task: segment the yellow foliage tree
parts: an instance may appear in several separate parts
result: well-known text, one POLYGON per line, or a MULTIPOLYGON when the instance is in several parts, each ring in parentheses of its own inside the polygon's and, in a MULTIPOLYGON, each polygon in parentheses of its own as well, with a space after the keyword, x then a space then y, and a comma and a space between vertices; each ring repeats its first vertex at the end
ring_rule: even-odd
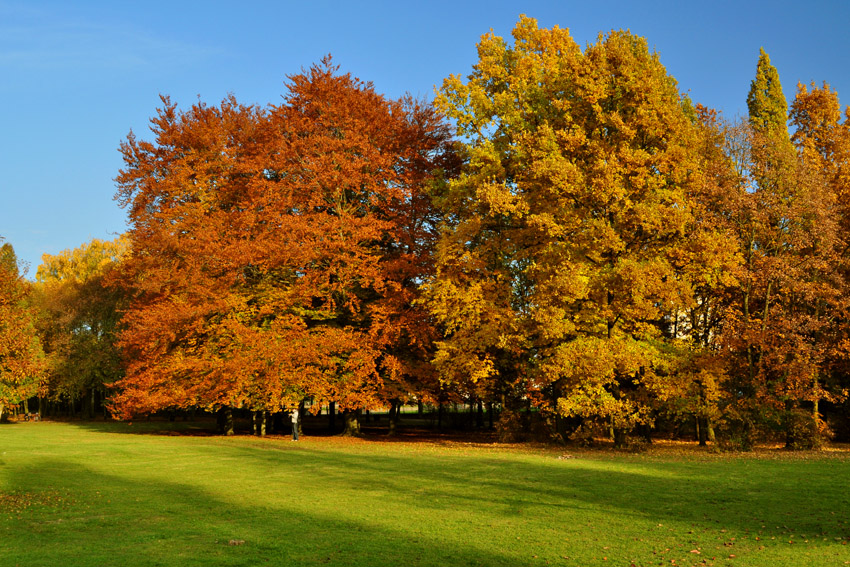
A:
POLYGON ((65 250, 56 255, 44 254, 37 270, 36 298, 40 313, 38 327, 49 360, 49 378, 47 382, 47 392, 51 400, 71 402, 71 407, 81 399, 89 416, 94 414, 97 397, 102 404, 107 394, 106 384, 121 378, 121 367, 119 353, 115 343, 116 327, 120 318, 119 309, 123 299, 123 292, 106 284, 107 275, 123 260, 129 250, 129 240, 123 235, 111 241, 95 239, 72 250, 65 250))
POLYGON ((529 398, 561 415, 602 420, 621 434, 651 419, 652 402, 670 370, 663 344, 671 310, 691 303, 693 293, 684 268, 700 260, 697 254, 687 254, 689 228, 694 223, 688 194, 700 170, 695 112, 644 39, 622 31, 610 32, 582 50, 565 29, 539 29, 535 20, 523 16, 513 31, 513 47, 490 32, 478 44, 479 59, 467 81, 455 75, 445 80, 436 103, 455 122, 465 142, 466 168, 439 201, 452 223, 445 227, 437 254, 437 277, 428 285, 429 301, 446 334, 435 360, 444 380, 504 396, 506 403, 529 398))

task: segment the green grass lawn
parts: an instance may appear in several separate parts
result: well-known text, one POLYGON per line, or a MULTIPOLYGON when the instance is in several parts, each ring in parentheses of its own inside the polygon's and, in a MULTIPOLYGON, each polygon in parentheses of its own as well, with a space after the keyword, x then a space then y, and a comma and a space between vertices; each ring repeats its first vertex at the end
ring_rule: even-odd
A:
POLYGON ((113 565, 117 566, 188 565, 485 565, 639 565, 837 566, 850 563, 850 455, 839 453, 792 455, 777 451, 751 456, 726 456, 655 449, 643 455, 566 450, 570 458, 559 458, 563 450, 438 441, 416 443, 307 437, 297 444, 284 438, 181 436, 151 432, 171 424, 71 424, 41 422, 0 425, 0 566, 113 565))

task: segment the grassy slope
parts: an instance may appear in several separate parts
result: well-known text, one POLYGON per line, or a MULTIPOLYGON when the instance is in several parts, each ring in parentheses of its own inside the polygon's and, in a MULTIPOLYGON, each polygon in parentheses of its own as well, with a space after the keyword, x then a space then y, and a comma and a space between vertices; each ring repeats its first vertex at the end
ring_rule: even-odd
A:
POLYGON ((558 452, 481 445, 392 443, 309 437, 296 444, 284 439, 271 439, 136 435, 145 425, 27 423, 0 426, 0 564, 5 565, 468 565, 760 565, 829 566, 850 564, 850 457, 843 455, 773 458, 638 455, 574 452, 575 458, 557 459, 558 452), (243 545, 229 545, 230 540, 245 540, 243 545))

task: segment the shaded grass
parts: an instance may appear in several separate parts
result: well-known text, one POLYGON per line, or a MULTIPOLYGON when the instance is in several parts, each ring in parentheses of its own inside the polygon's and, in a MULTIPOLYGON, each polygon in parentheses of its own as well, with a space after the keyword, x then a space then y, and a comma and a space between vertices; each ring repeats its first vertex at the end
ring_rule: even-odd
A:
MULTIPOLYGON (((164 424, 62 424, 41 422, 0 426, 0 565, 502 565, 763 565, 828 566, 850 564, 850 459, 844 454, 782 458, 644 455, 580 452, 565 460, 546 448, 520 448, 486 444, 381 442, 308 437, 296 444, 284 438, 265 439, 154 435, 164 424)), ((192 429, 191 423, 168 426, 192 429)))

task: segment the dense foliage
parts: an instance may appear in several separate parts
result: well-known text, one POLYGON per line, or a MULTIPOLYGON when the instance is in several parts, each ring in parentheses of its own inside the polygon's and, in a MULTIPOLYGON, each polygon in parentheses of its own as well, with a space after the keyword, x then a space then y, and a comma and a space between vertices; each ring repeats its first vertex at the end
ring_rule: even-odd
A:
POLYGON ((34 311, 29 303, 29 285, 20 274, 17 258, 13 248, 9 243, 4 243, 0 248, 0 420, 8 409, 35 396, 38 392, 44 370, 44 357, 41 345, 34 326, 34 311))
POLYGON ((411 100, 389 101, 349 75, 342 75, 327 61, 291 78, 282 105, 262 109, 242 106, 230 98, 215 108, 200 103, 181 113, 168 101, 153 122, 156 143, 138 142, 132 135, 122 148, 126 164, 118 179, 120 200, 130 211, 132 252, 123 266, 120 284, 133 291, 120 341, 127 358, 127 377, 118 383, 115 410, 124 417, 168 407, 243 408, 271 413, 296 406, 306 397, 352 411, 428 393, 436 380, 427 359, 436 331, 423 307, 415 305, 419 283, 431 272, 430 252, 436 236, 436 214, 426 191, 441 179, 449 148, 449 130, 430 107, 411 100))
POLYGON ((609 433, 619 445, 654 428, 688 425, 703 444, 713 439, 746 448, 761 434, 781 435, 789 447, 813 447, 846 425, 850 343, 848 235, 850 228, 850 116, 829 86, 799 86, 790 110, 768 54, 761 50, 748 98, 748 121, 729 122, 683 95, 645 39, 617 30, 582 48, 564 28, 540 29, 532 18, 521 17, 510 43, 491 33, 482 37, 471 76, 446 78, 433 106, 407 98, 392 102, 326 60, 290 78, 279 106, 242 106, 234 98, 181 110, 166 97, 152 124, 152 142, 130 135, 121 148, 125 164, 117 179, 119 203, 129 211, 130 231, 117 243, 94 242, 72 253, 47 258, 40 271, 40 333, 49 355, 50 372, 41 392, 53 399, 108 399, 114 414, 126 418, 162 410, 243 408, 265 416, 304 404, 337 407, 354 419, 359 411, 417 402, 460 402, 500 410, 499 431, 509 437, 539 432, 565 441, 609 433))
POLYGON ((35 301, 39 314, 37 325, 42 342, 47 355, 48 371, 43 390, 47 402, 67 402, 73 412, 78 404, 84 413, 91 417, 106 398, 108 385, 120 378, 123 374, 119 350, 116 343, 116 335, 125 296, 121 288, 107 285, 108 277, 126 255, 129 245, 128 239, 122 236, 112 241, 93 240, 73 250, 66 250, 56 255, 44 255, 36 274, 35 301))
POLYGON ((444 231, 437 259, 438 277, 429 285, 432 309, 448 331, 435 360, 447 380, 472 382, 480 389, 497 392, 516 402, 530 396, 539 406, 567 417, 603 419, 620 432, 651 422, 653 403, 667 388, 674 352, 664 346, 669 314, 692 303, 691 264, 703 261, 691 233, 695 223, 688 197, 698 179, 697 130, 690 107, 645 41, 625 32, 613 33, 582 51, 565 29, 539 30, 533 20, 523 19, 514 31, 514 47, 489 34, 479 46, 480 60, 467 84, 454 76, 445 82, 438 101, 466 137, 467 165, 442 202, 453 222, 444 231))

